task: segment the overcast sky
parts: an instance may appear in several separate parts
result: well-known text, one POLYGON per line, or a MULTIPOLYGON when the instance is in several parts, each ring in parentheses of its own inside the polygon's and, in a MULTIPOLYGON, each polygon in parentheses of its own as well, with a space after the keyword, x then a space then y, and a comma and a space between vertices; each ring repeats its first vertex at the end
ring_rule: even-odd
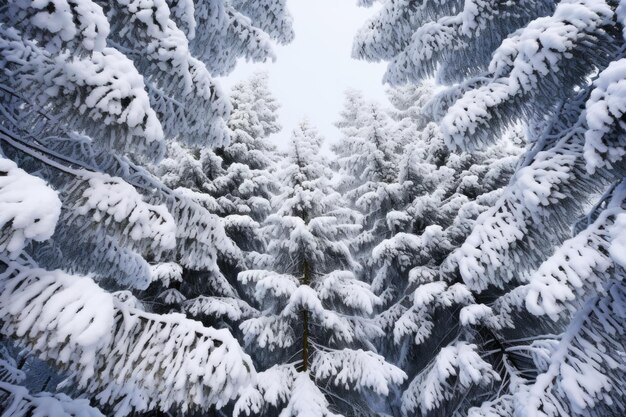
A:
POLYGON ((356 0, 288 0, 288 5, 294 19, 295 39, 290 45, 276 47, 277 62, 256 64, 240 61, 234 72, 220 81, 225 89, 229 89, 235 83, 248 77, 256 71, 265 70, 270 74, 270 88, 281 104, 280 117, 284 129, 272 139, 280 146, 285 143, 292 129, 305 116, 318 127, 328 142, 336 139, 339 133, 333 125, 342 106, 344 89, 351 87, 362 90, 368 98, 385 102, 384 88, 381 81, 385 68, 384 64, 364 62, 351 59, 352 39, 357 30, 375 11, 375 6, 371 8, 361 8, 356 6, 356 0))

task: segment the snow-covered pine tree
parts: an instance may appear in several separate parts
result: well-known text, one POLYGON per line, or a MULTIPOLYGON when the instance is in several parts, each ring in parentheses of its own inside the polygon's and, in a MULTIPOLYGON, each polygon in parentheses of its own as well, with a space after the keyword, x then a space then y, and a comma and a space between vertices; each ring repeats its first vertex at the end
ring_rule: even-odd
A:
POLYGON ((396 182, 399 154, 398 143, 394 136, 395 131, 392 127, 392 121, 379 104, 365 101, 360 92, 348 90, 340 119, 336 124, 342 133, 340 140, 332 146, 339 175, 335 181, 335 188, 345 196, 346 204, 361 213, 362 231, 350 242, 357 261, 363 268, 364 276, 371 274, 371 250, 381 240, 390 237, 385 218, 386 213, 397 207, 405 205, 407 201, 402 201, 402 191, 396 182))
POLYGON ((278 103, 269 90, 267 73, 258 73, 246 81, 234 86, 231 92, 233 109, 228 125, 232 132, 230 145, 217 149, 217 155, 221 157, 224 173, 213 181, 211 193, 216 197, 225 217, 227 231, 242 249, 248 251, 263 251, 259 237, 255 235, 258 223, 263 222, 272 210, 270 202, 273 194, 279 191, 279 181, 271 174, 278 161, 277 148, 269 141, 270 136, 279 132, 281 127, 278 121, 278 103))
POLYGON ((456 150, 481 150, 498 141, 509 127, 520 122, 525 125, 529 147, 511 182, 492 207, 480 215, 468 239, 425 284, 417 288, 418 304, 441 297, 442 279, 447 287, 462 284, 471 291, 476 302, 459 311, 460 330, 417 380, 402 403, 406 414, 439 415, 505 416, 622 415, 625 408, 623 350, 626 340, 620 320, 624 312, 622 239, 624 156, 624 64, 624 21, 626 6, 623 1, 582 0, 502 2, 498 1, 421 1, 387 0, 380 12, 357 36, 353 53, 361 58, 390 60, 386 80, 393 82, 414 81, 433 74, 447 86, 428 104, 448 146, 456 150))
MULTIPOLYGON (((437 125, 430 123, 415 143, 406 150, 401 167, 400 183, 413 200, 403 208, 389 212, 386 219, 394 235, 374 248, 372 259, 379 268, 372 285, 375 292, 385 300, 384 309, 379 316, 379 324, 390 337, 382 340, 381 350, 387 359, 401 367, 409 376, 411 383, 404 388, 403 404, 408 401, 409 396, 425 388, 417 383, 435 359, 439 345, 449 343, 456 334, 459 308, 474 301, 472 294, 463 283, 441 279, 442 264, 453 250, 461 245, 470 233, 477 217, 494 204, 502 193, 517 164, 520 151, 512 142, 477 153, 458 155, 447 151, 437 125)), ((413 408, 403 410, 408 416, 417 411, 413 408)), ((512 132, 516 137, 520 132, 512 132)))
POLYGON ((232 109, 228 123, 232 138, 228 145, 214 149, 191 149, 176 143, 170 146, 167 157, 154 167, 157 174, 171 188, 184 188, 186 193, 195 195, 209 211, 218 215, 228 237, 239 250, 218 253, 217 259, 221 275, 208 277, 200 271, 185 270, 177 279, 154 283, 149 291, 167 310, 176 309, 198 318, 208 325, 226 326, 237 332, 237 323, 258 313, 240 298, 237 274, 245 268, 247 253, 262 253, 265 249, 264 237, 259 234, 259 226, 271 212, 271 196, 281 188, 272 173, 277 161, 276 147, 267 138, 280 130, 277 112, 279 105, 268 89, 268 78, 266 73, 257 73, 250 78, 234 86, 230 94, 232 109))
MULTIPOLYGON (((348 137, 357 136, 359 125, 358 123, 361 117, 366 104, 366 101, 362 92, 358 90, 349 88, 344 93, 344 99, 343 108, 340 110, 338 119, 335 123, 335 127, 337 127, 343 135, 348 137)), ((334 153, 338 153, 338 156, 345 155, 341 153, 341 149, 334 149, 334 153)))
MULTIPOLYGON (((357 236, 357 253, 366 267, 365 278, 372 283, 372 289, 384 301, 378 308, 378 323, 383 329, 383 337, 375 339, 378 349, 389 361, 403 368, 412 379, 433 359, 434 348, 449 329, 450 319, 445 319, 461 303, 471 302, 469 291, 459 284, 447 290, 445 283, 440 297, 431 299, 419 307, 414 305, 415 291, 423 275, 429 279, 453 249, 461 245, 469 233, 477 216, 495 202, 514 171, 520 149, 511 142, 480 153, 457 155, 449 151, 436 124, 426 124, 429 117, 423 109, 431 95, 432 83, 389 89, 390 100, 396 107, 390 111, 397 123, 374 123, 382 112, 365 101, 359 92, 347 91, 344 109, 337 124, 344 136, 334 149, 338 155, 337 162, 340 172, 338 187, 349 199, 349 204, 363 212, 366 226, 374 226, 357 236), (418 338, 413 322, 420 322, 425 325, 418 338), (441 334, 432 329, 432 321, 439 321, 441 334), (386 169, 389 174, 385 179, 380 173, 386 169), (397 153, 402 146, 405 150, 401 156, 397 153)), ((387 399, 394 412, 400 413, 399 399, 392 395, 387 399)), ((518 140, 521 132, 512 131, 518 140)))
MULTIPOLYGON (((452 285, 437 281, 436 277, 441 264, 454 248, 460 246, 468 235, 477 216, 491 206, 502 192, 516 166, 520 149, 511 141, 480 153, 456 155, 447 149, 437 125, 431 122, 424 127, 423 100, 418 100, 413 106, 398 97, 424 97, 424 86, 402 87, 402 91, 389 91, 395 99, 391 102, 401 104, 396 114, 399 120, 395 127, 406 139, 413 131, 413 141, 406 146, 399 165, 399 174, 395 183, 402 203, 381 214, 390 236, 378 242, 371 255, 373 265, 372 290, 384 300, 378 319, 386 337, 376 340, 380 352, 389 361, 401 367, 409 376, 405 391, 414 385, 413 380, 421 374, 437 353, 436 347, 454 333, 454 315, 461 305, 472 301, 471 294, 462 284, 452 285), (433 281, 435 294, 424 293, 420 286, 433 281)), ((395 398, 388 398, 396 413, 400 413, 401 405, 395 398)), ((520 135, 520 131, 511 131, 514 139, 520 135)), ((406 409, 409 415, 416 410, 406 409)))
POLYGON ((371 292, 369 285, 357 279, 354 272, 359 269, 348 248, 348 239, 358 232, 359 226, 354 224, 355 213, 341 206, 342 198, 331 186, 330 178, 333 174, 325 163, 320 148, 323 139, 308 122, 302 122, 293 132, 287 159, 277 174, 285 183, 284 189, 273 201, 277 210, 267 218, 264 226, 269 236, 268 251, 257 259, 259 269, 240 272, 239 279, 248 289, 248 293, 256 300, 264 315, 242 322, 241 329, 259 369, 263 369, 256 383, 244 392, 235 406, 235 415, 263 415, 300 416, 306 414, 321 416, 334 416, 338 411, 349 415, 371 415, 380 410, 370 408, 377 398, 388 394, 391 387, 404 381, 404 373, 372 351, 371 338, 380 335, 380 330, 370 317, 381 300, 371 292))
MULTIPOLYGON (((156 315, 124 289, 144 289, 152 280, 174 279, 182 266, 218 275, 217 251, 235 253, 220 224, 199 199, 180 190, 170 189, 144 168, 161 158, 168 143, 180 142, 213 147, 227 142, 226 120, 230 105, 209 74, 228 70, 238 56, 262 60, 270 55, 270 36, 251 22, 255 20, 265 27, 290 22, 282 1, 267 2, 267 20, 255 6, 218 1, 130 1, 52 0, 48 2, 12 0, 0 6, 0 208, 0 305, 2 334, 67 373, 66 391, 73 395, 88 396, 105 412, 121 416, 137 410, 203 410, 229 402, 255 373, 251 362, 228 331, 205 327, 178 314, 156 315)), ((27 408, 38 403, 32 395, 13 387, 20 381, 15 378, 2 406, 27 408)), ((271 30, 273 36, 286 41, 290 33, 271 30)))

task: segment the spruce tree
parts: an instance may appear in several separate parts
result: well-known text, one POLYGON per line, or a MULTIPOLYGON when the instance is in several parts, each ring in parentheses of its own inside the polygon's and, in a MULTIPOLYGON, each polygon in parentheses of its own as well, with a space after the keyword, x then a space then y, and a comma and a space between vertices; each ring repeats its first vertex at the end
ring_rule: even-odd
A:
POLYGON ((265 251, 265 239, 259 231, 260 225, 272 211, 271 203, 272 193, 279 191, 279 184, 272 174, 277 162, 276 148, 269 140, 269 136, 280 131, 277 112, 279 105, 269 91, 267 74, 259 73, 233 87, 231 94, 232 111, 228 123, 232 138, 228 145, 214 149, 194 149, 175 144, 169 148, 167 157, 153 168, 169 187, 184 188, 186 193, 194 196, 211 212, 219 216, 226 235, 220 247, 231 249, 218 253, 219 274, 208 275, 201 271, 181 270, 178 279, 155 282, 148 292, 168 310, 182 311, 212 326, 226 326, 236 333, 238 323, 259 313, 243 300, 237 279, 237 273, 246 268, 247 258, 265 251))
MULTIPOLYGON (((624 309, 620 214, 623 209, 623 110, 623 3, 618 1, 584 0, 502 2, 498 1, 419 1, 389 0, 356 37, 353 53, 360 58, 389 61, 386 80, 393 83, 412 82, 434 75, 443 88, 426 106, 437 124, 446 146, 455 151, 483 151, 494 144, 498 147, 505 132, 519 122, 524 126, 528 147, 510 183, 487 210, 480 215, 466 240, 415 291, 414 307, 445 301, 445 291, 455 285, 463 285, 474 299, 453 314, 455 325, 435 356, 413 381, 403 400, 404 414, 498 416, 622 415, 624 408, 624 372, 619 360, 625 340, 620 318, 624 309)), ((414 331, 420 332, 426 326, 420 318, 414 331)), ((438 322, 427 319, 435 329, 438 322)))
MULTIPOLYGON (((437 351, 432 347, 447 341, 446 334, 454 334, 454 311, 473 300, 471 292, 462 284, 450 285, 444 282, 435 282, 437 293, 422 293, 420 286, 433 280, 441 264, 452 251, 461 245, 470 232, 477 216, 494 204, 513 172, 518 160, 519 148, 511 141, 482 153, 456 155, 448 150, 436 123, 424 124, 428 117, 425 108, 429 98, 429 85, 390 89, 391 102, 398 106, 389 112, 396 121, 387 130, 388 147, 404 143, 404 151, 400 157, 390 152, 381 156, 381 162, 395 167, 396 174, 383 183, 385 192, 374 194, 385 196, 388 203, 372 211, 378 220, 380 233, 372 237, 370 251, 364 251, 370 266, 367 276, 374 292, 381 297, 382 302, 377 309, 377 321, 384 334, 375 340, 375 346, 386 359, 400 367, 409 375, 409 379, 402 389, 406 400, 417 385, 413 380, 422 373, 437 351)), ((347 169, 352 166, 345 163, 376 156, 374 149, 362 153, 346 152, 341 143, 336 146, 348 155, 358 155, 353 159, 339 159, 347 169)), ((394 394, 387 397, 392 411, 397 414, 402 412, 401 397, 394 394)), ((510 133, 515 142, 519 141, 520 131, 515 130, 510 133)), ((353 169, 357 173, 367 173, 368 169, 353 169)), ((343 119, 342 126, 350 125, 349 121, 343 119)), ((365 121, 353 125, 366 126, 365 121)), ((405 409, 409 415, 415 409, 405 409)), ((357 113, 345 111, 345 115, 357 113)))
POLYGON ((402 192, 396 183, 399 152, 392 121, 380 105, 374 102, 366 102, 358 92, 347 91, 345 106, 336 125, 342 133, 342 137, 333 147, 338 173, 335 182, 335 188, 345 196, 345 204, 359 212, 362 231, 351 241, 351 248, 357 260, 363 267, 363 273, 367 280, 371 274, 371 250, 380 241, 390 236, 385 219, 386 213, 401 204, 402 192))
POLYGON ((404 380, 404 373, 371 351, 371 338, 380 335, 380 330, 370 318, 380 300, 371 291, 368 284, 358 280, 354 273, 359 268, 349 250, 348 239, 358 232, 359 226, 353 223, 353 212, 341 206, 341 196, 332 189, 330 179, 333 175, 320 154, 322 139, 314 128, 304 121, 293 132, 287 159, 277 175, 285 181, 285 187, 273 201, 277 211, 268 217, 265 224, 269 242, 267 252, 256 260, 262 268, 239 273, 239 278, 260 306, 261 316, 244 321, 241 326, 248 347, 262 372, 257 384, 246 390, 236 404, 235 414, 299 416, 308 413, 321 416, 331 416, 338 411, 350 415, 369 415, 373 413, 368 404, 378 397, 387 395, 391 386, 404 380))

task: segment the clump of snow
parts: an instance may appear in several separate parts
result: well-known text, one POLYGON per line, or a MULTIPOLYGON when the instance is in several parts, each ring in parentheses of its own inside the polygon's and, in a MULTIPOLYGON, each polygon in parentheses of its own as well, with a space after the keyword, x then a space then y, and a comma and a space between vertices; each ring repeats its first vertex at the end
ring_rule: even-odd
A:
POLYGON ((623 133, 626 129, 626 123, 621 119, 626 112, 626 58, 610 63, 606 69, 602 71, 594 82, 594 87, 586 104, 585 118, 588 128, 585 133, 585 151, 584 155, 587 162, 587 169, 591 174, 598 168, 609 166, 622 159, 626 153, 626 144, 623 133))
POLYGON ((102 413, 90 405, 89 399, 73 399, 63 393, 53 394, 44 392, 33 394, 23 387, 0 381, 0 390, 3 391, 3 411, 10 412, 12 417, 105 417, 102 413))
POLYGON ((245 301, 239 299, 226 297, 212 297, 200 296, 193 299, 185 301, 182 306, 183 310, 195 317, 204 316, 214 318, 225 318, 236 322, 258 314, 255 310, 248 305, 245 301))
POLYGON ((471 304, 473 305, 466 306, 461 309, 460 316, 460 321, 463 326, 473 326, 481 324, 493 317, 493 310, 489 306, 482 304, 471 304))
POLYGON ((161 263, 150 266, 152 281, 160 281, 164 287, 169 287, 172 283, 177 282, 182 282, 183 268, 176 263, 172 262, 165 263, 161 263))
POLYGON ((66 63, 56 62, 65 66, 63 76, 55 79, 61 91, 66 89, 70 91, 78 88, 86 90, 84 100, 80 102, 78 110, 91 118, 95 122, 101 122, 105 125, 116 124, 127 126, 130 132, 146 139, 147 142, 159 141, 163 140, 163 130, 155 112, 150 105, 150 101, 145 89, 143 76, 138 73, 131 60, 115 49, 106 48, 101 52, 94 52, 89 60, 75 59, 66 63))
MULTIPOLYGON (((26 22, 45 33, 33 35, 44 44, 47 50, 60 50, 63 46, 67 46, 72 40, 78 40, 83 48, 90 51, 102 51, 105 47, 110 28, 102 7, 92 0, 14 0, 9 3, 8 10, 13 21, 22 27, 26 22)), ((32 30, 32 28, 25 27, 24 30, 32 30)))
POLYGON ((275 365, 270 368, 257 374, 253 384, 243 388, 234 406, 233 417, 256 415, 260 414, 270 406, 276 407, 287 402, 291 395, 292 389, 298 373, 292 365, 275 365))
POLYGON ((351 390, 361 391, 368 389, 380 395, 385 396, 389 394, 389 388, 391 384, 400 385, 406 378, 406 374, 400 369, 389 363, 381 356, 372 352, 360 350, 344 349, 336 351, 326 352, 321 351, 316 354, 311 364, 311 371, 317 381, 329 381, 336 386, 351 390))
POLYGON ((6 251, 13 256, 17 255, 27 244, 29 240, 42 241, 49 239, 53 234, 61 212, 61 202, 56 192, 49 187, 44 180, 29 174, 21 169, 13 162, 0 156, 0 251, 6 251))
POLYGON ((316 287, 319 298, 323 301, 341 303, 363 314, 372 314, 375 307, 381 304, 382 300, 372 292, 369 285, 357 279, 351 271, 335 271, 324 277, 316 287))
POLYGON ((452 345, 442 348, 428 368, 414 379, 402 396, 402 409, 406 416, 420 410, 423 415, 437 408, 452 395, 462 395, 470 390, 474 386, 488 385, 493 381, 501 380, 499 375, 492 369, 491 365, 484 361, 476 351, 477 346, 462 341, 452 345))
POLYGON ((296 378, 294 382, 292 392, 288 404, 281 412, 279 417, 342 417, 329 411, 329 404, 323 394, 311 379, 310 375, 306 372, 301 372, 296 378))
POLYGON ((622 213, 617 215, 612 228, 611 227, 612 238, 609 251, 612 259, 624 268, 626 268, 626 214, 622 213))
POLYGON ((89 215, 101 227, 105 227, 113 223, 117 223, 123 226, 122 233, 135 241, 148 240, 151 248, 157 251, 163 249, 174 249, 176 242, 176 222, 165 206, 145 203, 134 187, 117 177, 112 177, 106 174, 99 174, 93 173, 88 176, 88 186, 83 192, 76 212, 84 216, 89 215))

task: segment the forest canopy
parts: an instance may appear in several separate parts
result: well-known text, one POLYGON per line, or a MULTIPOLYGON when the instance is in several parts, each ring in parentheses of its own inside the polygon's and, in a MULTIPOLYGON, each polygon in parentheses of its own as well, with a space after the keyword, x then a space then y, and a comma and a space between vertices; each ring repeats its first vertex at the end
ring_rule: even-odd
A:
POLYGON ((298 32, 285 0, 8 0, 0 4, 0 415, 8 417, 196 416, 271 417, 620 417, 626 414, 626 0, 358 0, 359 7, 372 7, 371 17, 354 36, 352 58, 385 64, 386 103, 372 99, 368 91, 348 89, 335 120, 336 137, 327 137, 306 117, 293 129, 281 128, 280 103, 262 71, 225 90, 216 78, 231 73, 240 60, 262 62, 276 58, 275 48, 293 41, 298 32))

